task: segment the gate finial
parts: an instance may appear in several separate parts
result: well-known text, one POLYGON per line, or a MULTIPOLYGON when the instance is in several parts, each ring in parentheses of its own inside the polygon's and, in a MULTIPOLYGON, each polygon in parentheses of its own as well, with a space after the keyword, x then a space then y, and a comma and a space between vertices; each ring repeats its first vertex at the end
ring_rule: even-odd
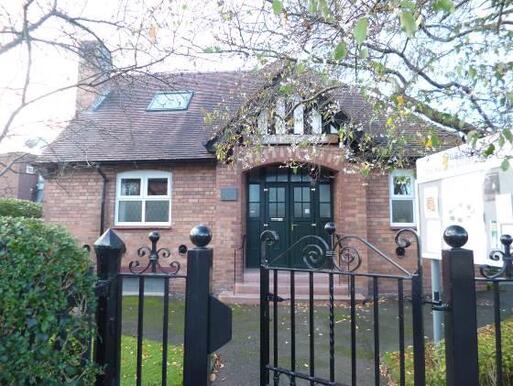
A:
POLYGON ((445 231, 443 235, 444 240, 450 247, 455 248, 461 248, 467 243, 468 239, 468 234, 466 230, 462 226, 456 225, 450 225, 445 231))
POLYGON ((200 224, 192 228, 192 229, 190 233, 190 239, 195 246, 198 247, 203 248, 207 246, 210 242, 212 238, 212 234, 210 230, 206 225, 200 224))
POLYGON ((334 222, 327 222, 324 227, 324 229, 330 236, 334 234, 336 230, 336 227, 334 222))

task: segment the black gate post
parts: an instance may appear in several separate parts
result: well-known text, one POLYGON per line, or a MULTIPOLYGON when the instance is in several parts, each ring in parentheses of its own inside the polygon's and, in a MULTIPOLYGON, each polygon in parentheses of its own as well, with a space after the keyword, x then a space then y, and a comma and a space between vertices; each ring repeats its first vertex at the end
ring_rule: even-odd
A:
POLYGON ((213 250, 206 247, 210 241, 212 236, 210 231, 205 225, 198 225, 191 230, 190 238, 195 247, 189 250, 187 254, 187 268, 185 314, 184 349, 184 386, 205 386, 209 384, 209 350, 208 346, 209 338, 209 307, 210 279, 213 256, 213 250))
POLYGON ((425 339, 424 332, 423 309, 423 276, 421 268, 412 276, 412 313, 413 335, 414 363, 414 382, 415 386, 425 386, 425 339))
POLYGON ((473 257, 473 251, 462 248, 468 240, 468 235, 465 229, 460 226, 454 225, 447 228, 444 233, 444 240, 452 249, 442 251, 443 285, 443 295, 447 308, 445 314, 445 344, 446 366, 446 381, 448 386, 479 386, 476 303, 475 280, 473 257))
POLYGON ((269 270, 261 264, 260 271, 260 385, 265 386, 269 385, 269 371, 267 367, 269 364, 269 352, 270 348, 269 343, 269 324, 270 320, 269 309, 269 270))
POLYGON ((121 259, 126 250, 125 245, 113 230, 109 229, 95 242, 94 247, 97 259, 97 274, 99 279, 96 288, 98 299, 98 304, 96 317, 97 325, 97 335, 95 347, 95 362, 103 369, 103 373, 97 376, 96 386, 112 386, 119 385, 121 342, 121 330, 120 326, 121 308, 121 284, 118 275, 120 269, 121 259))
MULTIPOLYGON (((261 247, 260 254, 260 386, 268 386, 270 378, 268 366, 270 361, 270 347, 269 342, 270 336, 269 325, 270 321, 269 306, 270 295, 269 288, 269 269, 268 265, 269 261, 269 250, 272 245, 280 239, 278 235, 275 231, 267 230, 261 233, 260 238, 261 247)), ((275 275, 279 274, 275 271, 275 275)), ((277 296, 277 294, 273 294, 273 296, 277 296)))

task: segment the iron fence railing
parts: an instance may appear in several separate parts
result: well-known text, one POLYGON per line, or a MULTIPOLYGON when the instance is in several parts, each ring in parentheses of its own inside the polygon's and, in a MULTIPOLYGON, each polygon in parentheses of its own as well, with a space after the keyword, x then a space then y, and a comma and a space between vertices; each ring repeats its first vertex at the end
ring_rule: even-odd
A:
POLYGON ((121 272, 121 259, 126 250, 125 243, 110 229, 95 242, 95 251, 97 256, 99 280, 97 286, 98 303, 97 320, 98 335, 94 347, 96 363, 103 369, 96 381, 96 386, 114 386, 120 384, 121 345, 122 322, 123 318, 122 307, 123 286, 128 281, 135 281, 137 285, 137 315, 135 381, 137 386, 147 384, 143 375, 144 353, 143 349, 146 284, 156 280, 161 282, 162 310, 162 346, 161 385, 167 385, 170 377, 168 364, 169 340, 169 315, 171 286, 177 281, 182 281, 185 292, 183 386, 204 386, 208 385, 209 362, 210 354, 231 339, 231 310, 210 294, 210 285, 213 256, 213 250, 207 247, 212 237, 210 231, 207 227, 200 225, 192 229, 190 237, 195 247, 189 250, 182 244, 179 248, 179 254, 187 254, 187 274, 182 274, 179 262, 171 259, 166 268, 161 265, 162 261, 172 257, 170 249, 157 247, 160 236, 157 232, 150 232, 151 247, 140 247, 137 252, 138 257, 147 259, 147 264, 143 265, 138 259, 129 263, 127 272, 121 272))
MULTIPOLYGON (((381 383, 380 280, 394 281, 397 292, 398 305, 397 320, 399 356, 400 385, 405 385, 406 379, 405 348, 405 282, 410 282, 412 303, 411 313, 414 353, 414 376, 416 385, 423 385, 425 381, 424 356, 424 335, 422 311, 422 269, 419 256, 416 257, 417 270, 411 273, 390 257, 364 239, 354 236, 336 236, 334 224, 329 223, 325 228, 329 235, 330 243, 320 236, 305 236, 280 255, 271 257, 269 252, 278 237, 274 231, 266 231, 261 234, 262 248, 260 276, 261 300, 261 322, 260 385, 281 385, 286 376, 290 385, 296 385, 298 380, 306 380, 311 385, 343 385, 346 380, 340 380, 336 373, 335 294, 335 277, 345 277, 349 284, 350 330, 350 385, 361 384, 358 377, 356 295, 356 282, 362 279, 369 280, 372 288, 370 299, 372 303, 373 317, 372 325, 373 343, 372 371, 375 386, 381 383), (308 295, 306 300, 308 309, 308 371, 304 370, 298 366, 297 350, 296 299, 296 278, 298 274, 308 275, 308 295), (328 286, 328 352, 316 353, 315 314, 315 293, 314 278, 327 278, 328 286), (356 248, 343 244, 349 240, 357 240, 396 269, 399 274, 387 274, 368 272, 358 272, 362 259, 356 248), (298 257, 307 266, 303 268, 280 267, 272 264, 284 254, 294 252, 299 249, 298 257), (277 305, 285 300, 280 295, 280 272, 288 273, 288 311, 277 305), (279 342, 280 334, 288 334, 288 356, 290 360, 286 364, 279 357, 284 354, 279 342), (326 377, 319 375, 316 366, 319 355, 328 357, 328 372, 326 377), (288 312, 288 324, 285 328, 279 321, 281 312, 288 312)), ((401 230, 396 238, 398 248, 406 248, 413 242, 405 238, 406 230, 401 230)), ((415 232, 409 231, 417 244, 418 240, 415 232)))

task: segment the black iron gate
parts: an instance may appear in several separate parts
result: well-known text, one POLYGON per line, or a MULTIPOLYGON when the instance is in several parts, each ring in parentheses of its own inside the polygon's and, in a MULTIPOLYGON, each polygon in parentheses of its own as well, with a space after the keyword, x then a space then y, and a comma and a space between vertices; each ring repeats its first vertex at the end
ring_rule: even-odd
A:
POLYGON ((179 248, 181 255, 187 253, 187 274, 182 273, 180 265, 177 261, 173 261, 165 268, 161 266, 161 261, 172 257, 169 249, 156 247, 160 237, 158 232, 150 232, 151 247, 141 247, 136 251, 139 258, 148 258, 147 264, 143 267, 138 259, 129 263, 128 272, 121 272, 121 259, 126 250, 122 240, 110 229, 95 242, 95 249, 98 263, 97 270, 99 278, 97 286, 98 305, 97 312, 97 337, 94 347, 95 362, 103 369, 96 382, 96 386, 118 386, 120 383, 123 286, 130 280, 137 282, 137 317, 135 381, 137 386, 148 384, 142 371, 144 359, 143 350, 146 284, 149 280, 160 282, 159 292, 163 299, 162 318, 162 351, 160 382, 163 386, 168 385, 169 375, 168 361, 169 315, 171 286, 177 284, 185 289, 183 380, 183 386, 206 386, 209 382, 209 355, 222 346, 231 339, 231 310, 210 294, 213 250, 207 247, 211 239, 210 229, 200 224, 192 229, 190 238, 195 247, 189 250, 184 245, 179 248))
POLYGON ((260 386, 285 384, 332 385, 362 385, 357 373, 358 359, 356 353, 358 343, 357 336, 357 282, 370 281, 373 322, 373 349, 372 368, 374 384, 379 386, 380 380, 380 284, 383 280, 395 282, 398 305, 397 319, 400 377, 400 385, 405 385, 405 309, 406 295, 411 296, 411 313, 414 362, 413 367, 415 385, 425 385, 424 342, 424 333, 422 307, 423 299, 423 275, 417 234, 411 229, 400 230, 395 237, 398 255, 404 255, 405 250, 412 242, 416 244, 416 271, 411 273, 370 243, 357 236, 340 236, 336 234, 334 223, 329 223, 324 227, 330 238, 330 244, 322 237, 314 235, 304 236, 282 253, 300 253, 306 268, 289 268, 273 265, 282 256, 269 256, 270 247, 278 240, 277 232, 265 231, 261 234, 260 297, 261 342, 260 365, 260 386), (350 317, 350 377, 341 380, 336 370, 336 345, 335 310, 337 299, 335 292, 336 283, 347 282, 350 317), (328 297, 323 301, 328 309, 328 352, 319 353, 316 349, 315 310, 315 278, 327 278, 328 297), (297 357, 298 341, 296 315, 298 304, 296 297, 296 281, 300 276, 308 278, 308 296, 305 300, 308 314, 305 321, 308 325, 306 348, 309 362, 299 367, 297 357), (395 268, 400 274, 388 274, 360 272, 362 262, 355 241, 395 268), (328 371, 325 376, 318 375, 316 365, 322 356, 329 357, 328 371), (282 312, 289 313, 288 325, 284 326, 279 321, 282 312), (285 345, 279 343, 281 334, 288 334, 288 340, 285 345), (279 283, 285 279, 288 298, 282 296, 284 286, 279 283), (287 361, 282 360, 283 350, 287 350, 287 361))

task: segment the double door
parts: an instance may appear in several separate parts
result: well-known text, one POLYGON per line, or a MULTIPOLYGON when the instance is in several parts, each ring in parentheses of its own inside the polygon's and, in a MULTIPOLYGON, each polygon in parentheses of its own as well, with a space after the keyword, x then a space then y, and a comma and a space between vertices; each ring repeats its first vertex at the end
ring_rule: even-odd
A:
POLYGON ((255 268, 259 266, 260 252, 259 234, 267 229, 276 231, 280 239, 271 249, 271 257, 281 256, 278 260, 274 261, 273 265, 298 268, 305 267, 301 251, 304 245, 299 244, 287 252, 290 247, 304 236, 313 234, 325 237, 324 226, 327 222, 332 221, 332 213, 331 186, 330 182, 313 184, 308 182, 267 182, 263 181, 259 183, 248 183, 248 214, 246 260, 247 268, 255 268))

